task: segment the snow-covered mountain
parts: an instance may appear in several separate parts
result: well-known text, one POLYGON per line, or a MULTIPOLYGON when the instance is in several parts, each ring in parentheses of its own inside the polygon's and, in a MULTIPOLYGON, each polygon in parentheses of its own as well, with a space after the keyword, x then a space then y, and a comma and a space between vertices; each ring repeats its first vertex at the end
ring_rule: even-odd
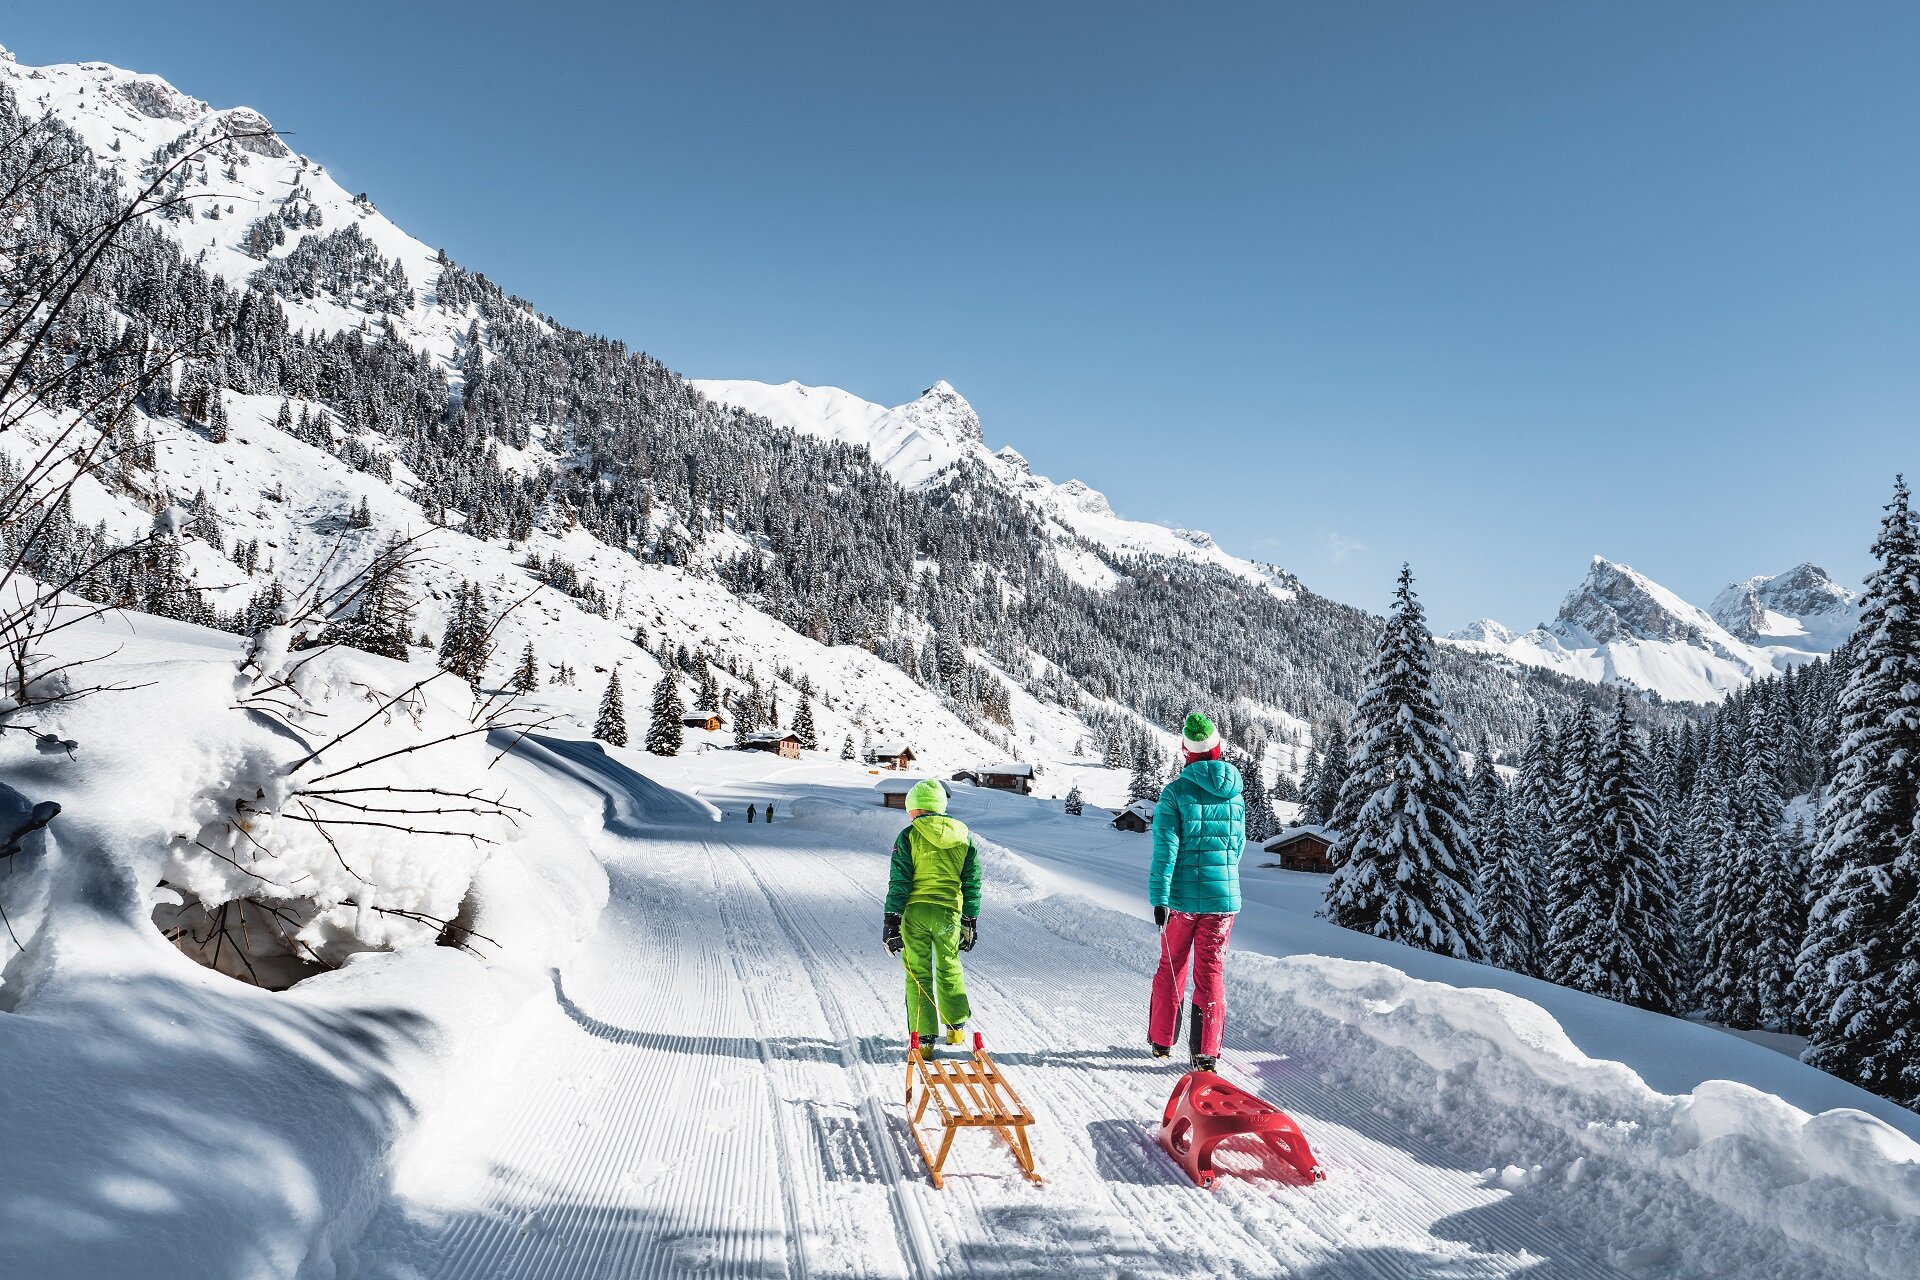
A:
POLYGON ((1830 653, 1850 636, 1858 622, 1859 606, 1856 593, 1835 582, 1823 569, 1810 563, 1804 563, 1773 577, 1758 576, 1728 586, 1716 596, 1709 609, 1716 620, 1734 635, 1752 644, 1816 653, 1830 653))
MULTIPOLYGON (((652 358, 569 328, 413 237, 273 135, 257 111, 215 108, 156 77, 95 63, 30 68, 0 54, 0 78, 29 118, 45 113, 72 130, 127 196, 204 142, 215 144, 175 172, 109 302, 123 331, 160 334, 214 298, 215 353, 178 372, 180 391, 136 408, 132 431, 154 442, 153 461, 76 493, 75 516, 121 541, 145 534, 157 513, 194 504, 206 513, 176 544, 186 589, 231 621, 273 580, 356 570, 389 538, 429 531, 416 631, 437 636, 462 583, 482 584, 493 611, 545 584, 496 634, 499 666, 530 642, 543 662, 597 684, 618 667, 635 694, 658 680, 661 642, 686 649, 686 678, 711 665, 725 697, 756 688, 790 717, 808 688, 824 743, 905 735, 937 769, 1008 756, 1066 766, 1109 731, 1132 734, 1218 696, 1217 671, 1231 666, 1239 694, 1225 709, 1247 737, 1271 742, 1268 769, 1299 769, 1307 726, 1346 713, 1377 620, 1314 594, 1282 570, 1230 555, 1206 534, 1121 518, 1095 488, 1035 474, 1014 448, 989 449, 976 411, 945 382, 905 405, 886 407, 834 388, 686 381, 652 358), (824 510, 791 496, 824 490, 844 499, 824 510), (1188 631, 1181 610, 1209 619, 1201 633, 1188 631), (870 465, 814 441, 863 451, 870 465), (128 289, 141 276, 166 295, 128 289)), ((1538 672, 1452 656, 1442 673, 1455 714, 1477 734, 1512 740, 1540 707, 1563 712, 1580 693, 1538 672)))
POLYGON ((1445 637, 1454 645, 1595 682, 1630 686, 1679 701, 1712 702, 1754 680, 1831 651, 1849 636, 1858 617, 1854 595, 1809 563, 1779 575, 1755 577, 1728 587, 1716 597, 1711 611, 1695 606, 1644 574, 1596 555, 1583 581, 1566 597, 1553 620, 1520 634, 1491 619, 1480 620, 1445 637))
POLYGON ((1082 541, 1118 557, 1168 557, 1223 568, 1288 600, 1297 592, 1297 580, 1277 567, 1235 557, 1220 548, 1209 534, 1123 518, 1114 512, 1104 494, 1074 478, 1059 484, 1032 471, 1025 458, 1010 446, 992 451, 985 442, 981 421, 970 403, 945 380, 937 381, 916 400, 889 409, 839 388, 736 380, 693 379, 691 384, 719 403, 738 406, 796 432, 865 449, 875 462, 906 487, 924 489, 970 464, 1025 502, 1053 529, 1061 567, 1086 585, 1100 588, 1114 585, 1122 576, 1101 557, 1084 553, 1082 541))

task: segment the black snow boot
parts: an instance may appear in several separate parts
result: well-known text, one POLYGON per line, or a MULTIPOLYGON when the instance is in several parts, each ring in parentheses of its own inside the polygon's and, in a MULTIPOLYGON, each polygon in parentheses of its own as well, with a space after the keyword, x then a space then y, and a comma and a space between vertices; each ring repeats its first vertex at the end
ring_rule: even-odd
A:
POLYGON ((1194 1071, 1214 1072, 1217 1068, 1217 1059, 1215 1055, 1206 1054, 1202 1052, 1204 1026, 1204 1017, 1202 1009, 1196 1005, 1191 1009, 1190 1032, 1190 1069, 1194 1071))
POLYGON ((1156 1059, 1168 1059, 1171 1055, 1172 1051, 1170 1046, 1164 1046, 1150 1042, 1150 1049, 1152 1057, 1156 1059))

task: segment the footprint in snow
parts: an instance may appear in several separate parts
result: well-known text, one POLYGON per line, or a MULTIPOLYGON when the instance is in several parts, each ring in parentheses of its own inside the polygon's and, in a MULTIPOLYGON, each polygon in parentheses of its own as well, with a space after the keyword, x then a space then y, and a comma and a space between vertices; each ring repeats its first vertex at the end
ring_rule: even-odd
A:
POLYGON ((721 1252, 720 1242, 715 1238, 704 1236, 686 1236, 663 1242, 669 1256, 677 1267, 688 1269, 705 1269, 719 1261, 721 1252))

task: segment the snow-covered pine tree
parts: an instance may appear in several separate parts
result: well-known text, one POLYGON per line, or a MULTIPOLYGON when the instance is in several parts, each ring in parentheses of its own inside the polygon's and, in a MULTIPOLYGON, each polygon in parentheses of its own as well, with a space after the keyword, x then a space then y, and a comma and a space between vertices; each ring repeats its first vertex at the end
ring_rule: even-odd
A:
POLYGON ((353 617, 331 621, 322 632, 322 641, 345 644, 383 657, 406 660, 414 631, 413 602, 410 594, 405 553, 397 541, 390 541, 365 571, 365 581, 359 590, 353 617))
MULTIPOLYGON (((1538 709, 1531 732, 1521 757, 1514 786, 1508 798, 1508 824, 1534 889, 1536 912, 1545 906, 1545 882, 1553 845, 1552 835, 1560 792, 1559 745, 1544 709, 1538 709)), ((1545 945, 1544 935, 1536 935, 1536 946, 1545 945)))
POLYGON ((1348 928, 1465 959, 1483 958, 1484 936, 1470 871, 1474 861, 1465 783, 1451 729, 1435 697, 1432 672, 1433 642, 1405 565, 1354 720, 1359 743, 1333 815, 1335 870, 1325 891, 1329 917, 1348 928))
POLYGON ((525 645, 518 665, 513 675, 510 686, 513 691, 523 693, 534 692, 539 686, 539 666, 532 641, 528 640, 525 645))
POLYGON ((1300 786, 1300 821, 1310 825, 1323 825, 1329 816, 1320 809, 1320 779, 1323 767, 1323 757, 1317 746, 1310 749, 1300 786))
POLYGON ((792 730, 798 737, 802 748, 808 750, 819 750, 819 741, 810 698, 803 696, 791 726, 792 730))
POLYGON ((483 593, 478 584, 464 579, 456 593, 455 605, 450 613, 439 651, 439 666, 477 688, 482 680, 490 653, 489 634, 490 626, 483 593))
POLYGON ((1340 794, 1353 767, 1346 726, 1336 720, 1328 723, 1326 733, 1326 744, 1322 758, 1316 792, 1315 805, 1322 824, 1330 824, 1338 807, 1340 794))
POLYGON ((1541 976, 1564 985, 1573 985, 1571 959, 1578 938, 1595 927, 1594 914, 1603 912, 1605 897, 1587 874, 1594 858, 1597 807, 1595 797, 1598 730, 1591 706, 1581 705, 1554 734, 1558 748, 1557 771, 1544 843, 1544 863, 1538 883, 1542 886, 1548 930, 1542 954, 1541 976))
POLYGON ((1239 757, 1234 762, 1242 774, 1244 783, 1243 796, 1246 838, 1255 843, 1263 842, 1277 833, 1278 824, 1257 763, 1252 757, 1235 754, 1239 757))
POLYGON ((1660 842, 1654 821, 1654 801, 1646 779, 1651 770, 1644 746, 1629 714, 1624 695, 1619 695, 1611 721, 1601 734, 1592 760, 1590 860, 1581 870, 1579 891, 1573 895, 1568 920, 1555 922, 1556 960, 1565 985, 1664 1013, 1674 1007, 1680 979, 1677 951, 1676 888, 1659 854, 1660 842))
POLYGON ((1811 1022, 1807 1062, 1909 1107, 1920 1108, 1920 827, 1916 827, 1916 802, 1920 795, 1920 539, 1904 478, 1898 478, 1873 550, 1878 565, 1868 578, 1839 701, 1839 733, 1833 782, 1821 810, 1812 873, 1820 894, 1810 912, 1808 941, 1798 964, 1811 1022))
POLYGON ((650 721, 645 746, 648 753, 664 756, 676 755, 683 745, 684 733, 683 717, 684 713, 674 669, 664 668, 652 696, 650 721))
MULTIPOLYGON (((1468 783, 1468 797, 1471 808, 1475 851, 1484 858, 1491 844, 1492 822, 1505 820, 1504 786, 1488 754, 1483 751, 1476 755, 1476 762, 1468 783)), ((1474 869, 1476 879, 1484 868, 1484 864, 1477 864, 1474 869)))
POLYGON ((1150 740, 1144 736, 1136 742, 1133 759, 1133 771, 1129 783, 1128 796, 1129 802, 1158 799, 1163 783, 1159 775, 1160 762, 1150 740))
POLYGON ((1687 902, 1690 917, 1694 965, 1690 994, 1695 1005, 1708 1019, 1740 1027, 1756 1026, 1758 1013, 1747 977, 1748 953, 1753 941, 1751 903, 1743 899, 1748 860, 1743 844, 1744 828, 1734 820, 1734 782, 1718 747, 1711 749, 1696 771, 1683 837, 1689 853, 1685 860, 1696 878, 1687 902))
POLYGON ((1064 801, 1064 812, 1071 816, 1079 816, 1083 814, 1084 803, 1081 791, 1076 782, 1071 788, 1064 801))
POLYGON ((592 733, 595 738, 614 746, 627 746, 629 739, 626 722, 624 697, 618 666, 611 672, 592 733))
POLYGON ((843 761, 852 761, 856 759, 853 737, 849 734, 844 739, 839 758, 843 761))
POLYGON ((1476 811, 1476 835, 1482 868, 1479 903, 1484 923, 1488 963, 1516 972, 1530 974, 1537 970, 1539 927, 1534 897, 1533 864, 1525 843, 1511 818, 1515 804, 1512 794, 1496 780, 1484 803, 1484 812, 1476 811))
POLYGON ((1784 720, 1776 704, 1756 708, 1754 730, 1748 738, 1746 759, 1735 795, 1734 815, 1742 858, 1743 899, 1751 924, 1751 943, 1743 966, 1757 1025, 1786 1030, 1794 1021, 1797 1006, 1796 963, 1804 938, 1803 886, 1790 845, 1778 780, 1780 762, 1776 746, 1784 740, 1784 720))
POLYGON ((1346 786, 1346 778, 1354 769, 1354 750, 1346 740, 1346 725, 1337 721, 1327 724, 1327 758, 1321 761, 1321 812, 1327 815, 1327 821, 1332 821, 1332 815, 1340 803, 1340 789, 1346 786))

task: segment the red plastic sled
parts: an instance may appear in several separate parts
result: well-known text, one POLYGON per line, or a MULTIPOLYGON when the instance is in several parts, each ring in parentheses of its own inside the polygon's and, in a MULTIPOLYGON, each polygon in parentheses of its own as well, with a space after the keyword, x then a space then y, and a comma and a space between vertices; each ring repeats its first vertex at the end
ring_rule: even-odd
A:
POLYGON ((1318 1182, 1326 1178, 1297 1123, 1277 1107, 1210 1072, 1194 1071, 1180 1078, 1166 1104, 1158 1141, 1201 1188, 1211 1188, 1215 1179, 1211 1153, 1222 1141, 1241 1135, 1254 1135, 1267 1144, 1277 1156, 1304 1177, 1318 1182))

